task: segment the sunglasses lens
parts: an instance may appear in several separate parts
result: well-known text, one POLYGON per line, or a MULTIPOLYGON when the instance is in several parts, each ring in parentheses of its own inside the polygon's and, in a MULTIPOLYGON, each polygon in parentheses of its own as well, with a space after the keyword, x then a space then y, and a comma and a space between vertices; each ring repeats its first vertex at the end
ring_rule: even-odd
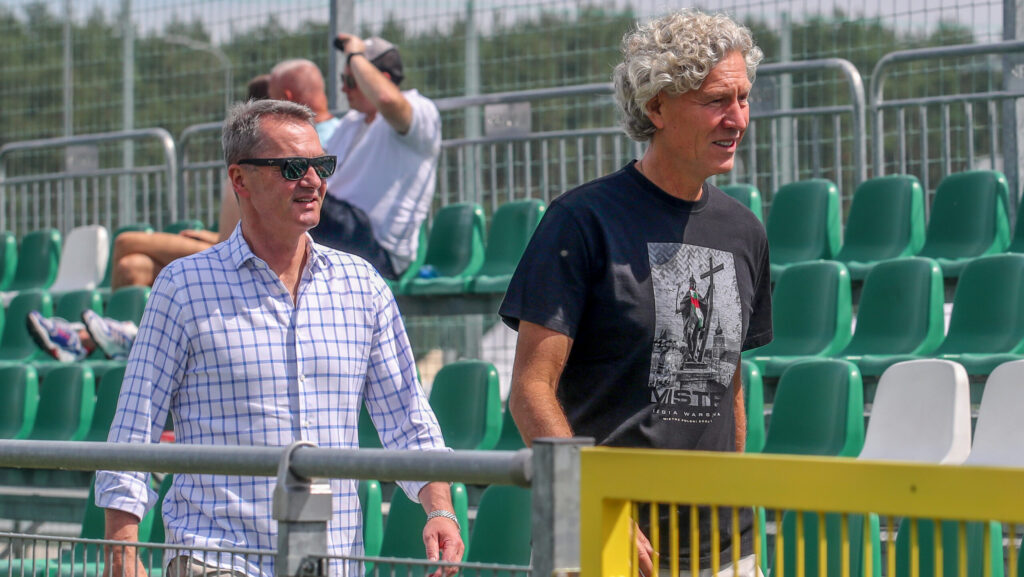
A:
POLYGON ((293 181, 301 179, 305 174, 309 167, 309 160, 302 158, 298 158, 296 159, 289 159, 281 168, 282 174, 285 179, 293 181))
POLYGON ((322 178, 326 178, 332 175, 335 169, 335 160, 333 157, 325 156, 311 160, 311 162, 318 176, 322 178))

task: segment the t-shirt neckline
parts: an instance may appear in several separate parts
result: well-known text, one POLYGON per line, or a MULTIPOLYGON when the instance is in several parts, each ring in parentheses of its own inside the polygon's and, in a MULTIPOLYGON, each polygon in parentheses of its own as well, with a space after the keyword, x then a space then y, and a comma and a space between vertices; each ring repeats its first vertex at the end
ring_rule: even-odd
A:
POLYGON ((701 197, 696 201, 689 201, 681 199, 666 192, 651 181, 636 168, 637 160, 634 159, 624 167, 625 172, 633 178, 644 191, 650 193, 651 197, 665 204, 674 209, 692 213, 700 212, 707 205, 710 194, 710 188, 706 180, 701 186, 701 197))

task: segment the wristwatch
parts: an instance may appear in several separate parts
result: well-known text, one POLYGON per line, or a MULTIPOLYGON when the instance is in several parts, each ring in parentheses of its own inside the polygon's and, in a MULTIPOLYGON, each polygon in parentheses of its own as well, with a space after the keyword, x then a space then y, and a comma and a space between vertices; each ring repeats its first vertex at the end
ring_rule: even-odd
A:
POLYGON ((427 516, 427 521, 428 521, 434 518, 441 517, 448 519, 454 522, 458 530, 461 531, 461 526, 457 517, 453 512, 446 510, 435 510, 430 512, 427 516))

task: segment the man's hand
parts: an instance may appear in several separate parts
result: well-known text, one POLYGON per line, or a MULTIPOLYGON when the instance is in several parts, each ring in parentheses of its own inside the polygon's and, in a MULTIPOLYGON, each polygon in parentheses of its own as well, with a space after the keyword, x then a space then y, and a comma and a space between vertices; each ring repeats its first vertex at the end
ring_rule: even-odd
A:
MULTIPOLYGON (((423 538, 427 559, 431 561, 456 562, 461 561, 465 548, 458 525, 455 521, 444 517, 436 517, 428 520, 423 529, 423 538)), ((418 496, 426 513, 440 510, 454 512, 449 483, 433 482, 424 486, 420 491, 418 496)), ((457 574, 457 568, 453 567, 437 569, 430 577, 447 577, 457 574)))
POLYGON ((638 560, 641 577, 650 577, 653 573, 653 562, 654 552, 653 547, 649 540, 636 523, 634 523, 634 528, 636 540, 636 544, 638 551, 638 560))
MULTIPOLYGON (((130 546, 112 545, 105 548, 105 557, 108 561, 104 571, 104 577, 147 577, 146 569, 138 557, 138 548, 130 546)), ((105 510, 106 523, 105 538, 109 540, 132 542, 138 542, 138 529, 139 519, 133 514, 113 509, 105 510)))
POLYGON ((350 54, 365 51, 365 44, 363 40, 357 36, 353 34, 339 33, 337 36, 336 45, 339 45, 343 47, 342 49, 345 54, 350 54))

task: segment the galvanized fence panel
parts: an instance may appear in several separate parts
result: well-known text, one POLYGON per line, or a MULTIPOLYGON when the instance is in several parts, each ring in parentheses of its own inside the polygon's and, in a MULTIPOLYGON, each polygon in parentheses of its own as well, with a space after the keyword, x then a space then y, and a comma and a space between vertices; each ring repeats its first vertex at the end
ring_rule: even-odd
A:
POLYGON ((1001 42, 937 47, 892 52, 880 59, 872 71, 870 85, 870 105, 872 120, 873 169, 876 177, 888 173, 911 174, 918 177, 930 199, 944 175, 974 169, 1000 170, 1007 175, 1014 200, 1020 192, 1020 163, 1008 146, 1019 148, 1015 113, 1007 111, 1006 103, 1018 107, 1024 96, 1023 89, 995 89, 986 83, 964 87, 958 84, 953 92, 927 95, 902 94, 897 98, 886 100, 886 87, 907 90, 898 82, 886 82, 896 75, 897 66, 908 68, 926 61, 951 60, 959 63, 945 70, 946 75, 961 75, 973 69, 988 70, 991 76, 1002 77, 1002 62, 993 56, 1024 52, 1024 41, 1001 42))
POLYGON ((199 219, 210 228, 219 222, 219 213, 222 194, 227 193, 227 171, 224 162, 221 140, 222 122, 211 122, 186 127, 177 140, 179 157, 180 213, 188 218, 199 219))
POLYGON ((14 232, 17 236, 43 228, 55 228, 65 235, 76 226, 99 223, 110 229, 129 223, 148 222, 158 228, 177 219, 177 160, 173 137, 162 128, 149 129, 9 143, 0 148, 0 229, 14 232))

